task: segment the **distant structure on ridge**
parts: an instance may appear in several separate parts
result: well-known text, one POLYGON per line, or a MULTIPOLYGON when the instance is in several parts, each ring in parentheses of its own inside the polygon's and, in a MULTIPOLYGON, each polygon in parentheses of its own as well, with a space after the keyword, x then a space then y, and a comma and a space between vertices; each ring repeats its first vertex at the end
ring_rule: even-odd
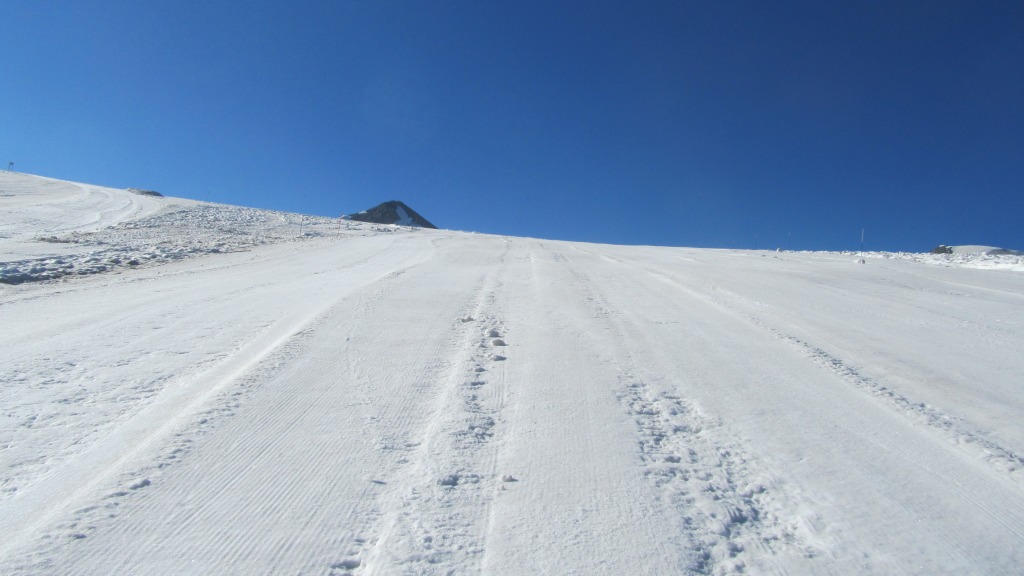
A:
POLYGON ((381 224, 391 224, 436 229, 437 227, 428 221, 415 211, 401 201, 392 200, 385 202, 367 210, 354 214, 344 216, 345 219, 357 221, 381 224))
POLYGON ((940 245, 929 252, 932 254, 982 254, 994 256, 999 255, 1008 255, 1019 256, 1024 255, 1024 251, 1008 249, 996 247, 979 245, 972 245, 954 246, 940 245))

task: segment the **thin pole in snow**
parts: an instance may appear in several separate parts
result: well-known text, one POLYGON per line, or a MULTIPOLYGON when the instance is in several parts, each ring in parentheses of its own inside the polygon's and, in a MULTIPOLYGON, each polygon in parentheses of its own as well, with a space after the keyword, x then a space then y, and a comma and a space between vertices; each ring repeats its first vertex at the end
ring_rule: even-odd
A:
POLYGON ((13 170, 14 163, 9 161, 8 172, 12 172, 13 170))
POLYGON ((865 230, 866 229, 862 228, 861 235, 861 246, 860 251, 862 256, 864 249, 864 236, 865 230))

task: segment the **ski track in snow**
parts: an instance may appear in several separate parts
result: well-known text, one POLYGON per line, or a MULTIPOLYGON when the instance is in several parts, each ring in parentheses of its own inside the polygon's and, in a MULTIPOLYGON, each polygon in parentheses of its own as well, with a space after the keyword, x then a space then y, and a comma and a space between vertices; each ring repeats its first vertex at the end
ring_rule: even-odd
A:
MULTIPOLYGON (((837 375, 854 386, 863 389, 897 410, 918 421, 947 433, 952 443, 965 445, 975 448, 983 459, 1018 482, 1024 482, 1024 456, 965 427, 962 420, 924 402, 915 401, 893 390, 863 374, 843 360, 834 356, 825 350, 769 325, 755 315, 742 312, 743 305, 750 306, 742 297, 723 288, 716 286, 710 289, 719 296, 700 296, 712 305, 728 312, 741 315, 758 327, 770 333, 778 339, 790 345, 817 365, 837 375)), ((647 268, 646 273, 669 282, 677 282, 677 278, 647 268)))
MULTIPOLYGON (((817 368, 829 372, 859 391, 867 392, 871 402, 878 401, 902 417, 909 417, 911 424, 908 430, 917 432, 919 423, 942 433, 940 438, 926 433, 925 444, 889 446, 888 450, 896 450, 903 460, 939 478, 938 482, 955 488, 957 504, 984 510, 998 531, 1019 540, 1024 535, 1019 504, 1005 510, 976 498, 976 494, 985 489, 971 489, 972 480, 961 470, 944 470, 936 446, 946 445, 961 449, 966 447, 971 460, 984 461, 1004 477, 993 479, 1004 499, 1020 492, 1020 458, 1012 451, 970 430, 957 418, 923 402, 912 401, 864 375, 822 349, 772 327, 751 310, 764 310, 763 304, 742 296, 699 276, 679 274, 668 269, 659 270, 602 254, 603 260, 632 270, 623 278, 633 278, 644 275, 671 289, 673 294, 686 300, 699 302, 704 310, 714 311, 720 322, 727 319, 737 320, 776 339, 817 368), (1009 487, 1002 483, 1003 478, 1017 484, 1009 487)), ((772 543, 778 535, 784 542, 802 536, 803 543, 790 551, 802 551, 808 559, 820 554, 833 555, 843 546, 827 527, 831 520, 823 514, 815 513, 804 517, 796 516, 783 534, 771 535, 761 542, 772 543)), ((922 560, 915 566, 904 559, 894 561, 881 555, 876 567, 866 554, 857 570, 867 572, 873 569, 919 572, 930 566, 932 570, 955 571, 949 566, 957 564, 968 570, 972 564, 965 556, 945 563, 922 560)), ((859 424, 852 431, 873 443, 888 444, 883 438, 902 438, 904 424, 891 425, 877 420, 871 425, 859 424)), ((765 492, 793 492, 793 488, 776 482, 769 476, 764 486, 777 484, 765 492)), ((930 509, 918 503, 918 514, 931 514, 930 509)), ((644 340, 645 334, 639 333, 626 341, 644 340)), ((798 503, 788 501, 787 508, 798 509, 798 503)), ((666 301, 662 310, 671 308, 674 303, 666 301)), ((743 329, 744 338, 749 338, 749 329, 743 329)), ((998 554, 998 547, 992 547, 991 554, 998 554)), ((726 344, 728 340, 719 338, 719 345, 726 344)), ((806 403, 813 398, 807 395, 802 401, 806 403)), ((814 571, 805 565, 800 571, 814 571)), ((827 410, 826 405, 819 405, 818 410, 827 410)), ((781 494, 784 502, 789 495, 781 494)))
MULTIPOLYGON (((721 423, 704 415, 696 402, 678 395, 681 390, 665 379, 687 379, 687 374, 668 375, 652 371, 643 359, 641 329, 626 318, 601 292, 602 283, 576 269, 575 282, 596 317, 602 319, 621 347, 612 357, 626 359, 618 368, 622 389, 617 393, 635 423, 639 436, 639 456, 644 468, 644 475, 660 489, 663 497, 678 514, 678 522, 690 537, 691 558, 687 571, 697 574, 725 574, 742 573, 749 569, 747 548, 757 549, 760 562, 776 554, 812 557, 816 552, 801 540, 795 520, 787 526, 770 488, 775 479, 756 473, 758 466, 740 444, 729 440, 721 423)), ((770 563, 755 569, 776 571, 779 567, 770 563)), ((562 261, 570 263, 571 257, 562 256, 562 261)), ((574 246, 574 251, 592 255, 574 246)))
POLYGON ((313 574, 850 574, 1011 574, 1024 562, 1024 432, 1020 427, 1024 285, 1010 257, 941 258, 871 254, 863 267, 846 254, 776 253, 605 246, 369 225, 164 198, 15 174, 2 174, 0 333, 0 574, 308 573, 313 574))

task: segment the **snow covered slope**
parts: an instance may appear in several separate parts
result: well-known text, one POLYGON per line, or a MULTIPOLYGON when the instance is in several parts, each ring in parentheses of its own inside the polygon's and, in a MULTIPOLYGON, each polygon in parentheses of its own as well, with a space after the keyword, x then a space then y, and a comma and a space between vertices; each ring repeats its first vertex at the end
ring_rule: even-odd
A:
POLYGON ((345 222, 335 219, 261 210, 174 198, 154 197, 123 190, 60 181, 0 171, 0 209, 6 216, 0 223, 0 283, 16 284, 144 267, 204 254, 241 251, 259 245, 327 235, 336 236, 397 231, 392 228, 345 222))
POLYGON ((161 199, 102 187, 68 182, 10 172, 0 172, 0 208, 4 212, 0 224, 0 252, 6 256, 34 255, 35 241, 44 233, 92 232, 120 222, 152 214, 165 204, 161 199), (14 245, 20 245, 20 251, 13 251, 14 245))
POLYGON ((0 198, 21 211, 3 210, 4 264, 26 254, 6 247, 41 236, 98 233, 70 246, 73 254, 121 247, 116 237, 144 252, 157 245, 233 247, 92 273, 0 286, 0 574, 731 574, 1015 574, 1024 563, 1024 274, 878 257, 857 266, 849 255, 608 246, 322 221, 222 207, 210 213, 180 200, 140 197, 145 206, 105 213, 104 228, 53 229, 55 221, 89 222, 110 191, 86 187, 62 191, 67 201, 45 196, 53 181, 3 175, 0 198), (50 220, 26 222, 52 199, 50 220))

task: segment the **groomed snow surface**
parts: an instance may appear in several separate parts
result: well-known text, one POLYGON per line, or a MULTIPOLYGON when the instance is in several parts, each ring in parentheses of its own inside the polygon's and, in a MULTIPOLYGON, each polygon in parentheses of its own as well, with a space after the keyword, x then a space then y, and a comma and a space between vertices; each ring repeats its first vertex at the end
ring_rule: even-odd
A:
POLYGON ((964 255, 865 254, 793 253, 597 245, 363 224, 159 197, 3 172, 0 188, 0 574, 1020 574, 1024 561, 1024 279, 1015 256, 987 256, 990 269, 974 269, 964 255))

